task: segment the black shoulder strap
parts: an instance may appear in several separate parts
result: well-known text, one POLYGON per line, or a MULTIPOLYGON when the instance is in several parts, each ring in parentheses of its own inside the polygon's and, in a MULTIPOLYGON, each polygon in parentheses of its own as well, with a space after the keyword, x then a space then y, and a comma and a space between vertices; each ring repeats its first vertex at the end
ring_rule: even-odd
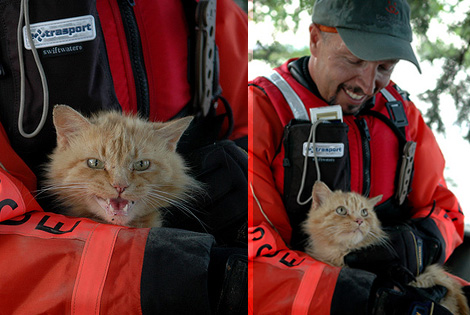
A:
MULTIPOLYGON (((404 136, 406 136, 405 132, 405 128, 408 124, 407 116, 406 115, 402 101, 396 99, 389 91, 384 88, 379 92, 384 96, 387 101, 385 105, 387 109, 390 119, 397 128, 402 132, 404 136)), ((396 86, 393 87, 396 88, 396 86)))

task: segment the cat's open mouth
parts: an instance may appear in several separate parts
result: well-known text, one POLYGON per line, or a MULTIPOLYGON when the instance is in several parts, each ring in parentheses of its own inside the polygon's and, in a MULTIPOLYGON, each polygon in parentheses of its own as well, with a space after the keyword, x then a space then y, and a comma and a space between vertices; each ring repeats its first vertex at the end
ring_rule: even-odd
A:
POLYGON ((108 215, 113 216, 127 216, 132 207, 134 206, 135 202, 118 197, 119 198, 112 198, 104 199, 97 196, 96 195, 96 199, 99 205, 105 210, 108 215))

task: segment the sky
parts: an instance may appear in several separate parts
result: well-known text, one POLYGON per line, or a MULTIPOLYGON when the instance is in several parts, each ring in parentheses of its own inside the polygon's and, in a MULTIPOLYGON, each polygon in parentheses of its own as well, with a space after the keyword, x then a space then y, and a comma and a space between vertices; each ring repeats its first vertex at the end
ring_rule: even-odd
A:
MULTIPOLYGON (((446 161, 445 175, 446 179, 451 179, 447 183, 452 192, 456 195, 466 216, 466 226, 470 229, 470 165, 469 161, 470 153, 470 143, 462 138, 467 132, 454 124, 457 115, 453 100, 450 96, 443 96, 441 100, 442 107, 441 114, 446 130, 446 135, 434 133, 446 161)), ((406 61, 400 61, 397 65, 391 79, 402 88, 410 93, 410 98, 423 113, 428 109, 429 105, 418 99, 418 95, 428 89, 434 87, 442 62, 436 61, 432 64, 428 62, 420 62, 422 74, 418 72, 414 65, 406 61)), ((295 33, 290 31, 283 34, 276 34, 274 38, 281 43, 287 43, 299 49, 307 46, 309 39, 308 27, 311 21, 309 12, 302 12, 299 30, 295 33)), ((249 31, 248 46, 249 50, 253 49, 257 41, 267 44, 273 41, 274 28, 268 20, 258 25, 249 20, 249 31)), ((268 73, 272 67, 261 61, 255 60, 249 63, 248 79, 268 73)), ((452 39, 448 34, 445 27, 434 22, 430 27, 429 36, 443 38, 447 42, 452 39)), ((454 20, 464 18, 458 14, 453 16, 444 16, 441 18, 454 20)), ((470 7, 470 0, 465 0, 462 5, 470 7)), ((253 5, 250 0, 249 6, 253 5)))

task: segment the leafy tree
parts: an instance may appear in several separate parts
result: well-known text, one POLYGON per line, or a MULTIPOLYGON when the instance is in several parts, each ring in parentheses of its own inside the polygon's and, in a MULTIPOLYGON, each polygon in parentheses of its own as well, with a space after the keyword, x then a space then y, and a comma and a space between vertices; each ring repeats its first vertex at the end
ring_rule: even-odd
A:
MULTIPOLYGON (((444 132, 445 128, 440 116, 441 102, 441 95, 447 94, 452 96, 458 113, 455 122, 469 130, 465 138, 470 142, 470 76, 469 72, 470 66, 470 7, 467 0, 456 0, 452 1, 438 0, 408 0, 411 10, 411 23, 413 27, 415 37, 419 42, 418 52, 422 60, 433 62, 439 61, 443 64, 441 73, 434 87, 421 94, 419 98, 431 105, 425 115, 428 124, 434 127, 438 132, 444 132), (429 28, 433 20, 448 28, 448 33, 457 38, 457 44, 447 42, 441 39, 432 40, 428 37, 429 28), (461 21, 448 21, 447 16, 458 10, 466 17, 461 21)), ((294 32, 299 27, 299 14, 306 10, 311 14, 314 0, 281 1, 275 0, 254 0, 250 16, 256 23, 268 19, 272 20, 277 31, 282 32, 289 29, 287 21, 290 20, 294 22, 294 32), (297 4, 294 9, 286 10, 286 5, 297 4)), ((283 47, 277 41, 269 46, 258 44, 253 51, 253 58, 265 60, 274 65, 291 56, 308 54, 308 51, 296 51, 291 47, 283 47)))

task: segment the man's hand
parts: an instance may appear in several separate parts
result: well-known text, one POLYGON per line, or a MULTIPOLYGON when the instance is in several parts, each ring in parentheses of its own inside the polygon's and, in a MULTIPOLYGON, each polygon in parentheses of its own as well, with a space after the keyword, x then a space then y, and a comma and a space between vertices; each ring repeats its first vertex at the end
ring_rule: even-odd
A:
POLYGON ((388 241, 384 244, 372 246, 367 248, 350 253, 344 259, 345 264, 352 268, 364 269, 379 275, 388 277, 401 283, 406 284, 423 271, 426 266, 435 262, 440 249, 440 244, 438 240, 432 237, 427 236, 416 228, 409 225, 404 224, 383 228, 389 237, 388 241))
POLYGON ((444 297, 447 292, 446 288, 442 286, 436 286, 429 288, 422 289, 409 286, 403 286, 400 290, 385 288, 380 288, 376 291, 372 306, 371 315, 416 315, 420 314, 425 315, 451 315, 452 313, 444 307, 438 304, 440 300, 444 297))

